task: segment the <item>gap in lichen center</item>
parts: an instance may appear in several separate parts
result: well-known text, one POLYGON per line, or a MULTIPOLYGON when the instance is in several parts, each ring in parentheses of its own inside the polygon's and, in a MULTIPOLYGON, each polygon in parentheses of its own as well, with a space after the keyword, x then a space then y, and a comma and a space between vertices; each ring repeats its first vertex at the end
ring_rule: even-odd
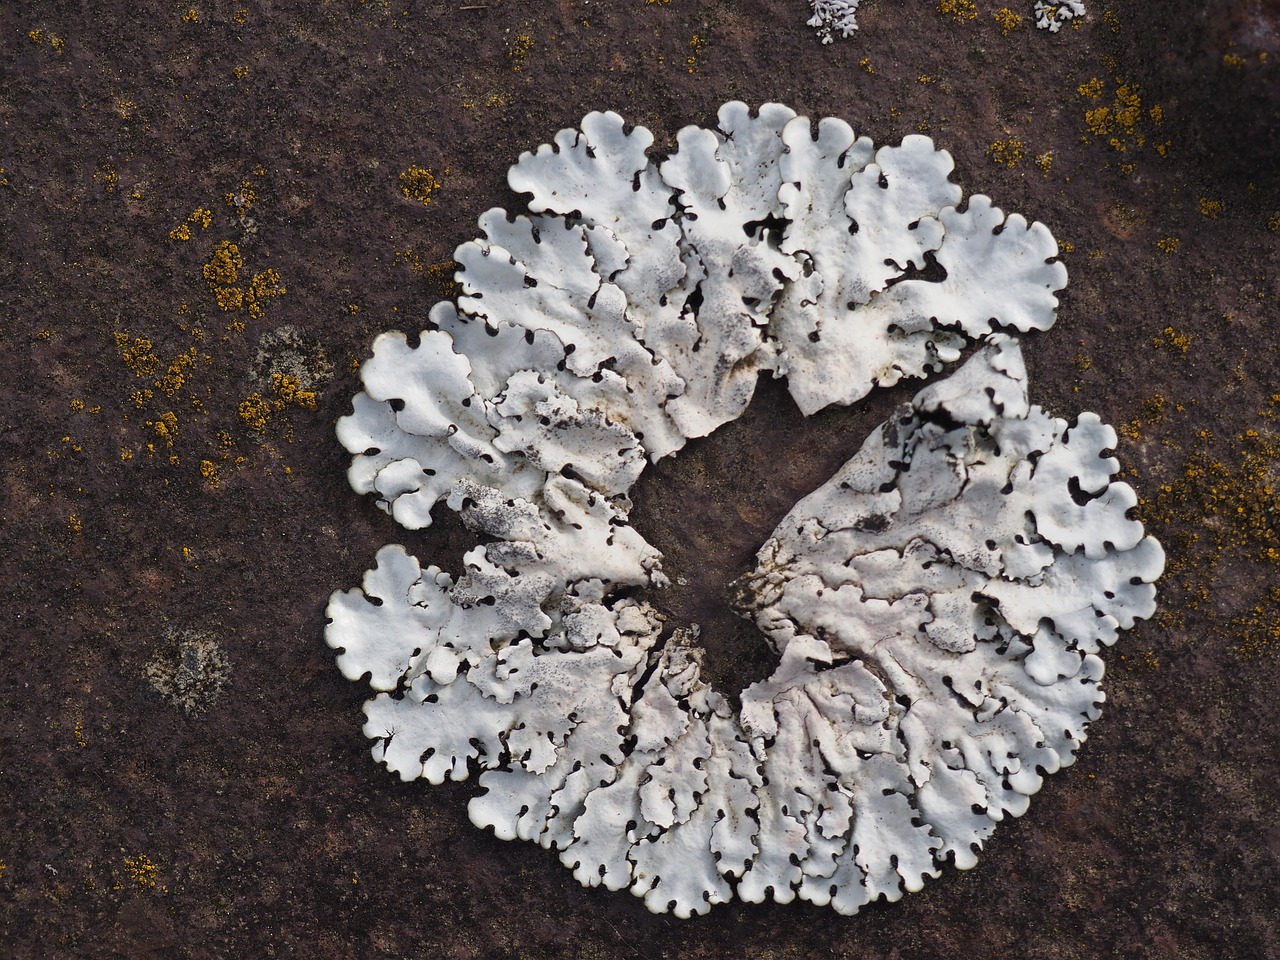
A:
POLYGON ((743 415, 706 437, 690 441, 677 455, 649 465, 632 491, 631 525, 664 554, 663 570, 672 583, 667 589, 644 591, 643 596, 668 618, 664 633, 696 623, 701 627, 700 643, 706 650, 702 677, 737 706, 740 691, 773 673, 778 658, 753 622, 739 617, 730 604, 729 584, 756 568, 756 553, 797 501, 825 483, 861 446, 868 435, 911 395, 900 388, 877 391, 849 408, 830 408, 806 418, 791 399, 783 382, 762 374, 753 401, 743 415))

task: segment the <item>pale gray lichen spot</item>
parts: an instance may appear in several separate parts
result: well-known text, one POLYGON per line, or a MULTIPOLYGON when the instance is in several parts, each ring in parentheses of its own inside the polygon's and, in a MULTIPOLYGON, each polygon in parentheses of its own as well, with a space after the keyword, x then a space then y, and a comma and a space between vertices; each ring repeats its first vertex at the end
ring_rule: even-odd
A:
POLYGON ((258 340, 251 368, 251 379, 256 389, 266 392, 274 388, 273 378, 277 375, 292 378, 297 389, 315 392, 321 391, 333 377, 334 367, 322 344, 294 324, 286 324, 264 333, 258 340))
POLYGON ((879 149, 839 119, 811 123, 782 105, 727 103, 715 129, 684 128, 671 157, 650 159, 651 134, 612 113, 594 113, 512 167, 510 185, 531 197, 527 215, 483 214, 482 237, 458 249, 460 299, 437 305, 415 347, 400 332, 380 335, 339 440, 354 455, 349 480, 411 530, 447 507, 483 538, 454 573, 423 564, 398 544, 382 548, 361 587, 332 595, 326 637, 346 678, 367 679, 376 695, 364 705, 374 757, 405 780, 461 780, 481 770, 469 816, 476 825, 553 849, 582 884, 633 890, 652 910, 686 917, 728 900, 806 900, 846 912, 917 889, 946 862, 967 869, 999 820, 1023 814, 1045 775, 1071 764, 1102 704, 1100 649, 1152 612, 1164 553, 1128 514, 1137 498, 1116 476, 1115 433, 1092 414, 1059 420, 1031 403, 1018 335, 1050 328, 1067 275, 1050 232, 975 195, 962 208, 950 157, 922 136, 879 149), (858 454, 786 516, 731 591, 738 613, 754 621, 780 656, 774 674, 742 691, 740 710, 702 679, 698 627, 665 622, 635 588, 663 589, 662 553, 629 524, 630 492, 647 465, 742 414, 762 371, 782 378, 806 414, 946 369, 868 437, 858 454))
POLYGON ((195 630, 168 630, 159 652, 144 666, 143 673, 151 689, 169 703, 189 715, 198 714, 216 702, 231 679, 232 663, 213 636, 195 630))

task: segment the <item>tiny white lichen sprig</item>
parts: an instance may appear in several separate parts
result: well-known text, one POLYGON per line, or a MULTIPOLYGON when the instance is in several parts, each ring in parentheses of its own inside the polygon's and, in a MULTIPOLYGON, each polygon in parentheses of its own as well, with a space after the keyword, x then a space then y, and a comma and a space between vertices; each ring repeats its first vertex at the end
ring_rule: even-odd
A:
POLYGON ((1152 610, 1163 553, 1126 514, 1137 498, 1115 477, 1114 432, 1088 413, 1067 424, 1030 405, 1017 333, 1049 328, 1066 275, 1048 230, 972 196, 962 210, 950 158, 921 136, 877 150, 838 119, 811 124, 781 105, 722 107, 717 130, 685 128, 671 158, 650 161, 651 135, 611 114, 593 114, 511 168, 512 187, 531 195, 529 215, 484 214, 481 238, 458 250, 462 297, 436 307, 415 347, 401 333, 380 336, 340 440, 355 455, 349 479, 409 528, 427 527, 440 500, 488 541, 468 552, 456 577, 389 545, 359 589, 334 594, 326 638, 347 678, 367 677, 377 695, 364 707, 375 756, 405 779, 464 779, 475 763, 483 791, 468 807, 475 824, 555 850, 583 884, 632 889, 652 909, 689 917, 725 900, 805 899, 851 913, 868 901, 916 889, 946 861, 968 868, 998 820, 1023 813, 1042 776, 1070 763, 1101 703, 1099 649, 1152 610), (742 692, 740 712, 701 679, 696 625, 664 637, 662 617, 628 588, 664 586, 660 552, 628 524, 628 494, 646 465, 741 414, 762 370, 783 377, 805 413, 943 369, 974 339, 983 345, 954 373, 922 389, 832 480, 797 504, 761 549, 757 568, 734 585, 735 602, 780 652, 775 674, 742 692))

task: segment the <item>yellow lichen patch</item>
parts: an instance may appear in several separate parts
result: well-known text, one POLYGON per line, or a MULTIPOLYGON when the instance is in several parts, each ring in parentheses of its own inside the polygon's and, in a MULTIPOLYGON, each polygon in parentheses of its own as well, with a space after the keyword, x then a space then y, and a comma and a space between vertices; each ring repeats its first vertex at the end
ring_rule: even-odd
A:
POLYGON ((105 161, 93 174, 93 179, 99 182, 107 192, 112 192, 116 189, 119 179, 118 174, 114 167, 110 161, 105 161))
POLYGON ((957 22, 971 21, 977 18, 978 12, 974 0, 937 0, 937 11, 944 16, 950 16, 957 22))
POLYGON ((265 301, 284 295, 287 291, 282 283, 280 274, 273 268, 269 268, 253 276, 244 297, 248 314, 253 318, 258 319, 265 315, 265 301))
MULTIPOLYGON (((287 293, 278 271, 269 268, 254 275, 244 289, 236 285, 244 265, 243 258, 237 245, 224 239, 201 270, 219 307, 226 312, 233 312, 244 306, 251 318, 258 319, 264 315, 266 301, 287 293)), ((243 329, 243 323, 233 323, 234 329, 243 329)))
POLYGON ((1092 365, 1092 359, 1088 354, 1081 352, 1076 355, 1074 360, 1074 364, 1077 370, 1082 373, 1088 371, 1092 365))
POLYGON ((147 425, 151 428, 159 439, 167 448, 171 448, 178 435, 179 429, 177 417, 173 411, 166 411, 155 420, 147 421, 147 425))
POLYGON ((73 512, 69 515, 66 523, 68 531, 73 535, 80 535, 83 531, 83 524, 77 514, 73 512))
POLYGON ((1159 661, 1153 650, 1148 650, 1141 654, 1132 656, 1124 654, 1118 655, 1120 661, 1124 666, 1127 671, 1132 671, 1136 667, 1141 665, 1151 670, 1159 669, 1159 661))
POLYGON ((461 286, 457 281, 455 277, 458 267, 457 262, 452 259, 431 264, 425 271, 425 276, 428 281, 437 287, 444 296, 449 299, 455 299, 461 292, 461 286))
POLYGON ((1034 162, 1044 175, 1048 175, 1052 165, 1053 157, 1052 152, 1048 151, 1037 155, 1034 162))
POLYGON ((1223 65, 1231 69, 1241 69, 1247 62, 1247 58, 1231 53, 1225 53, 1222 58, 1223 65))
MULTIPOLYGON (((1212 602, 1215 610, 1208 629, 1232 643, 1239 654, 1246 658, 1274 652, 1280 645, 1280 588, 1272 586, 1252 596, 1236 587, 1225 593, 1216 588, 1219 577, 1238 565, 1280 567, 1280 494, 1275 486, 1280 465, 1280 437, 1268 430, 1248 429, 1236 437, 1225 455, 1209 430, 1200 431, 1196 445, 1177 476, 1160 485, 1157 495, 1140 507, 1164 545, 1169 559, 1166 579, 1172 581, 1161 618, 1167 626, 1180 627, 1184 612, 1212 602)), ((1232 584, 1263 581, 1256 573, 1245 580, 1231 578, 1232 584)), ((1261 411, 1261 418, 1275 423, 1274 409, 1261 411)))
POLYGON ((1091 80, 1077 87, 1077 92, 1082 96, 1095 101, 1101 96, 1105 88, 1104 82, 1094 76, 1091 80))
POLYGON ((1120 29, 1120 18, 1116 13, 1109 9, 1103 11, 1102 19, 1105 25, 1109 28, 1112 33, 1118 33, 1120 29))
POLYGON ((192 235, 191 226, 197 225, 206 230, 212 221, 212 213, 206 208, 197 208, 181 223, 169 232, 169 239, 177 241, 189 241, 192 235))
POLYGON ((158 866, 145 854, 140 853, 135 856, 124 858, 124 865, 126 873, 131 881, 143 889, 154 889, 157 884, 158 866))
POLYGON ((1224 208, 1222 202, 1217 200, 1213 200, 1205 197, 1201 197, 1199 202, 1200 212, 1203 216, 1216 220, 1222 213, 1224 208))
POLYGON ((1273 214, 1268 218, 1267 225, 1268 229, 1272 232, 1280 233, 1280 214, 1273 214))
POLYGON ((686 59, 686 66, 688 74, 697 72, 699 61, 706 47, 708 42, 706 38, 696 34, 691 37, 688 45, 690 52, 686 59))
POLYGON ((242 422, 251 430, 255 432, 262 432, 271 418, 272 412, 271 404, 257 391, 253 391, 239 404, 238 414, 242 422))
POLYGON ((1156 245, 1165 255, 1171 255, 1176 252, 1180 244, 1180 238, 1173 236, 1169 236, 1157 241, 1156 245))
POLYGON ((186 381, 189 369, 194 365, 198 357, 198 350, 194 347, 190 347, 186 352, 178 354, 169 365, 164 375, 155 381, 155 387, 167 396, 172 397, 182 388, 186 381))
POLYGON ((137 106, 136 102, 130 99, 119 99, 115 105, 116 112, 121 118, 127 120, 132 119, 137 110, 137 106))
POLYGON ((257 195, 251 183, 244 179, 240 184, 238 189, 229 192, 224 195, 224 199, 228 206, 236 216, 242 219, 247 215, 257 199, 257 195))
POLYGON ((528 55, 534 46, 533 37, 522 34, 514 37, 507 48, 506 55, 513 71, 520 72, 526 63, 528 55))
POLYGON ((198 24, 202 21, 198 10, 194 7, 189 7, 184 13, 181 19, 185 23, 198 24))
POLYGON ((237 282, 240 270, 244 267, 244 262, 237 245, 224 239, 215 250, 209 261, 202 268, 203 275, 211 288, 231 286, 237 282))
POLYGON ((47 34, 41 29, 37 28, 29 31, 27 35, 30 41, 38 46, 45 42, 46 39, 53 50, 60 55, 63 51, 65 41, 59 36, 52 34, 47 34))
POLYGON ((89 743, 85 734, 82 720, 76 718, 73 728, 73 734, 76 744, 79 749, 84 749, 88 747, 89 743))
POLYGON ((1005 7, 995 12, 993 15, 1001 29, 1003 35, 1007 36, 1010 32, 1020 26, 1023 18, 1018 14, 1009 8, 1005 7))
POLYGON ((282 413, 290 406, 311 410, 317 410, 317 398, 314 391, 302 389, 296 376, 273 372, 271 379, 271 396, 265 396, 259 391, 251 392, 239 406, 239 415, 242 422, 255 433, 262 433, 275 414, 282 413))
POLYGON ((405 198, 427 205, 431 203, 432 195, 440 188, 441 184, 434 174, 433 170, 414 164, 399 174, 400 188, 405 198))
POLYGON ((302 389, 298 378, 287 374, 272 373, 272 388, 279 398, 281 403, 286 406, 296 406, 311 410, 317 410, 317 400, 315 392, 302 389))
POLYGON ((1153 345, 1157 348, 1167 347, 1176 351, 1185 356, 1189 351, 1194 335, 1177 330, 1171 325, 1165 327, 1161 336, 1153 337, 1153 345))
MULTIPOLYGON (((1157 127, 1163 122, 1163 108, 1157 103, 1144 113, 1143 105, 1138 86, 1117 80, 1113 101, 1085 111, 1085 124, 1088 132, 1107 141, 1114 151, 1121 154, 1132 153, 1147 145, 1151 135, 1144 122, 1147 118, 1157 127)), ((1096 77, 1077 88, 1080 95, 1096 102, 1103 96, 1104 86, 1096 77)), ((1127 175, 1136 169, 1136 162, 1130 156, 1120 166, 1127 175)), ((1164 156, 1171 145, 1171 141, 1152 144, 1159 155, 1164 156)))
MULTIPOLYGON (((216 465, 211 461, 206 459, 200 461, 200 473, 203 479, 212 487, 216 488, 220 485, 220 481, 218 477, 216 465)), ((188 548, 184 548, 185 553, 188 548)))
POLYGON ((150 340, 139 337, 131 337, 127 332, 117 331, 114 336, 117 348, 124 363, 137 377, 149 377, 161 362, 150 340))
POLYGON ((875 74, 876 71, 869 57, 864 57, 859 60, 858 66, 865 72, 869 74, 875 74))
POLYGON ((1024 153, 1024 144, 1020 139, 1012 138, 1005 140, 997 140, 988 146, 987 155, 998 165, 1013 168, 1022 160, 1024 153))
POLYGON ((251 71, 249 65, 238 65, 232 69, 232 74, 235 79, 240 80, 244 80, 248 78, 251 71))

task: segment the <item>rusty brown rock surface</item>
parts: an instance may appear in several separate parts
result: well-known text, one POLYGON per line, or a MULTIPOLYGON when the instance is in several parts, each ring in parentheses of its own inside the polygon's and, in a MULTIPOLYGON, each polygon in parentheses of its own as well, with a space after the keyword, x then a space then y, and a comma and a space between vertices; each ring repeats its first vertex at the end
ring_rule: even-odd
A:
MULTIPOLYGON (((0 592, 0 955, 7 957, 765 957, 1265 958, 1279 956, 1280 590, 1278 363, 1280 13, 1270 1, 1146 4, 1092 0, 1080 28, 1047 35, 979 0, 974 20, 940 14, 933 3, 866 0, 853 39, 821 47, 803 2, 505 0, 38 4, 0 5, 0 592), (613 109, 653 130, 663 148, 685 124, 709 125, 725 100, 781 101, 813 117, 839 115, 883 145, 923 130, 957 159, 956 182, 1053 229, 1072 277, 1055 328, 1027 344, 1034 399, 1063 417, 1090 408, 1114 424, 1142 518, 1170 551, 1161 612, 1106 653, 1108 703, 1075 767, 1050 779, 1024 818, 1001 826, 973 871, 947 870, 921 892, 848 918, 806 906, 726 905, 693 922, 652 915, 630 894, 581 889, 551 853, 475 830, 464 812, 471 785, 402 784, 372 763, 360 731, 362 690, 340 677, 321 638, 329 592, 356 584, 380 545, 394 541, 449 567, 469 544, 457 524, 410 536, 349 490, 332 423, 347 410, 373 335, 388 328, 415 331, 448 284, 450 255, 490 205, 519 206, 504 183, 507 165, 592 109, 613 109)), ((769 650, 723 611, 721 592, 796 498, 823 481, 910 387, 804 421, 777 385, 765 383, 746 417, 646 474, 636 492, 636 523, 686 581, 668 609, 707 624, 712 676, 730 689, 769 671, 769 650)))

